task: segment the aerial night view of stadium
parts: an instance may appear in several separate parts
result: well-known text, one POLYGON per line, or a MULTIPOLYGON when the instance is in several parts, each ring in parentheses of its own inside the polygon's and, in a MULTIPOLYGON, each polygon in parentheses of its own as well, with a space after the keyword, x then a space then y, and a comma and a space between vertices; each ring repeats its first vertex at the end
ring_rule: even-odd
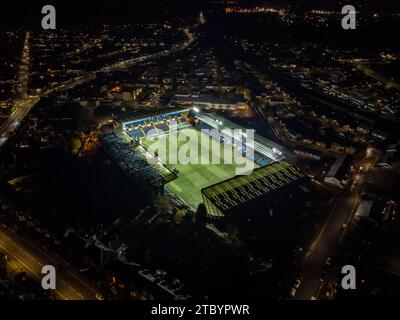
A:
MULTIPOLYGON (((268 145, 267 139, 263 139, 265 144, 258 141, 252 141, 252 146, 246 145, 246 141, 237 141, 223 133, 225 129, 238 129, 244 134, 245 129, 221 117, 211 114, 201 114, 196 106, 194 109, 178 111, 137 120, 122 122, 122 128, 133 141, 137 141, 140 146, 135 148, 135 152, 142 153, 143 157, 154 157, 176 176, 165 184, 165 189, 173 194, 195 211, 202 200, 201 189, 234 177, 241 166, 245 170, 251 170, 255 167, 264 166, 269 163, 283 158, 282 152, 277 149, 275 143, 270 142, 274 147, 268 145), (188 159, 195 160, 188 163, 169 159, 169 154, 177 159, 177 151, 181 150, 183 145, 192 144, 187 150, 196 150, 196 159, 188 159), (187 139, 187 142, 172 136, 181 134, 188 138, 194 134, 195 139, 187 139), (166 146, 165 155, 160 156, 161 143, 166 146), (239 158, 243 158, 243 162, 238 164, 234 161, 239 158), (224 157, 228 155, 230 159, 224 157)), ((161 175, 166 174, 161 171, 161 175)))
MULTIPOLYGON (((336 302, 399 299, 400 284, 400 68, 400 2, 391 0, 188 0, 39 1, 5 0, 0 11, 0 302, 32 300, 89 300, 101 309, 113 300, 125 301, 135 319, 220 318, 266 319, 272 313, 267 302, 286 312, 287 301, 310 301, 311 310, 320 301, 336 302)), ((65 303, 49 304, 61 308, 65 303)))

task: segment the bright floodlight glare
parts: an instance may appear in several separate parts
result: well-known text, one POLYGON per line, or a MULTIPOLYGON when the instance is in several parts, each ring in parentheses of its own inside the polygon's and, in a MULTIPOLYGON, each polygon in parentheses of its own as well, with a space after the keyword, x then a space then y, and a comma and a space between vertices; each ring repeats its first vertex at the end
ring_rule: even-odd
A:
POLYGON ((193 107, 193 111, 195 111, 197 113, 201 112, 200 111, 197 107, 193 107))
POLYGON ((278 155, 282 154, 281 151, 277 150, 279 149, 273 148, 272 147, 272 151, 275 153, 280 154, 278 155))

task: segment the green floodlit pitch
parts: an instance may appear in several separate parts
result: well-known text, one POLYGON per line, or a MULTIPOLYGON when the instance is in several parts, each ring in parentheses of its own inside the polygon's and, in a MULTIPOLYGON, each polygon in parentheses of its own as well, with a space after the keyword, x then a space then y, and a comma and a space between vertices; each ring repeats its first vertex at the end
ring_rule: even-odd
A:
MULTIPOLYGON (((154 138, 142 138, 141 143, 146 149, 156 150, 163 163, 170 169, 174 169, 178 171, 178 178, 166 184, 166 188, 186 203, 190 207, 194 209, 202 202, 201 189, 233 177, 236 175, 236 169, 245 167, 244 163, 238 164, 230 157, 233 164, 225 164, 224 157, 228 153, 224 152, 224 146, 220 144, 220 150, 213 155, 213 151, 218 142, 207 135, 194 128, 187 128, 179 131, 183 133, 197 136, 197 142, 190 139, 183 141, 178 141, 170 135, 165 135, 154 138), (185 150, 182 146, 189 146, 190 143, 190 147, 197 148, 200 162, 204 163, 205 158, 209 159, 210 164, 192 164, 194 163, 183 164, 170 159, 170 154, 176 154, 176 150, 181 153, 185 150), (160 146, 166 144, 166 155, 164 160, 160 146), (211 164, 211 158, 218 159, 217 164, 211 164), (200 161, 201 157, 203 157, 203 161, 200 161)), ((245 161, 247 168, 254 168, 258 166, 248 159, 243 159, 241 156, 241 161, 245 161)), ((239 154, 234 148, 225 146, 234 154, 239 158, 239 154)))

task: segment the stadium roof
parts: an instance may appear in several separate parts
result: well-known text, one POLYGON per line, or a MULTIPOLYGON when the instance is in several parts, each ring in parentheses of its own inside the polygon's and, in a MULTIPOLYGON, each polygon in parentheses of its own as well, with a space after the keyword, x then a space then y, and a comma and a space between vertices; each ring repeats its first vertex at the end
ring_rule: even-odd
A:
POLYGON ((124 121, 121 123, 125 126, 140 124, 144 122, 154 122, 158 121, 163 120, 169 117, 175 117, 183 113, 188 112, 191 110, 189 109, 185 109, 181 110, 178 110, 170 112, 165 113, 161 113, 151 116, 147 116, 142 118, 124 121))
POLYGON ((278 161, 263 167, 255 169, 250 175, 244 176, 238 176, 214 185, 202 189, 202 194, 222 213, 256 199, 260 198, 269 193, 284 187, 296 181, 305 177, 303 173, 286 161, 278 161))
MULTIPOLYGON (((279 157, 275 157, 277 161, 284 158, 292 162, 296 159, 292 152, 287 149, 281 145, 256 133, 254 135, 255 142, 258 142, 272 149, 274 148, 282 152, 283 156, 279 157)), ((233 129, 238 129, 245 130, 246 128, 225 118, 225 117, 219 115, 215 113, 209 113, 205 114, 198 114, 197 116, 200 120, 205 122, 207 118, 215 123, 216 119, 217 120, 223 123, 223 127, 227 127, 233 129)), ((216 126, 220 129, 221 126, 216 126)), ((211 123, 207 123, 211 125, 211 123)))

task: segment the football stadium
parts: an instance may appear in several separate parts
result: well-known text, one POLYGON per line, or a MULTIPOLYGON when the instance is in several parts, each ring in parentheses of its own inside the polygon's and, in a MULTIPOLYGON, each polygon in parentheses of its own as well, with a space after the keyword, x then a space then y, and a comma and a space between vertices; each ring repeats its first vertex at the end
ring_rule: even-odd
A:
POLYGON ((194 210, 203 202, 202 190, 211 186, 233 178, 237 176, 238 168, 251 168, 250 175, 254 168, 260 168, 284 159, 283 148, 275 143, 255 134, 251 146, 245 137, 241 139, 236 136, 226 137, 225 129, 239 129, 245 132, 244 128, 216 114, 202 113, 196 108, 192 108, 140 119, 130 120, 122 123, 123 132, 139 147, 134 150, 140 153, 154 165, 162 166, 173 174, 174 178, 164 182, 165 192, 172 194, 178 199, 194 210), (186 144, 190 150, 196 150, 201 157, 198 162, 182 163, 178 161, 173 161, 169 158, 186 144), (198 138, 187 141, 182 141, 173 136, 180 133, 184 133, 189 136, 198 138), (242 159, 240 163, 233 161, 235 157, 242 159), (165 145, 165 153, 160 152, 165 145), (219 149, 215 149, 216 144, 220 145, 219 149), (227 159, 227 154, 233 158, 227 159))

